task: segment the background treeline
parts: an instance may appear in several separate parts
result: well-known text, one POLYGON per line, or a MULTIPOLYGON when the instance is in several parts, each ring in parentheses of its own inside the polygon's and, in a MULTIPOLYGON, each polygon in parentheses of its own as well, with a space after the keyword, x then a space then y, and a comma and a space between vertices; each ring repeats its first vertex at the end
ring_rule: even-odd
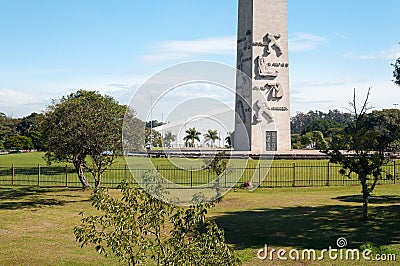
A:
MULTIPOLYGON (((333 142, 342 146, 342 149, 348 149, 346 141, 340 140, 339 136, 341 132, 351 130, 350 126, 356 117, 348 113, 341 112, 338 110, 331 110, 326 113, 319 111, 310 111, 306 113, 299 112, 291 118, 292 149, 302 149, 307 148, 324 150, 333 142)), ((396 109, 386 109, 382 110, 375 110, 366 114, 363 120, 363 125, 364 129, 374 133, 374 140, 382 145, 387 144, 394 149, 400 146, 400 110, 396 109)))
POLYGON ((33 113, 23 118, 13 118, 9 117, 5 114, 0 112, 0 149, 15 149, 19 150, 36 149, 40 150, 42 148, 41 141, 42 137, 42 133, 40 127, 40 122, 44 115, 36 113, 33 113))
MULTIPOLYGON (((339 140, 334 138, 340 133, 345 130, 354 118, 351 114, 335 110, 331 110, 326 113, 319 111, 310 111, 306 113, 299 112, 291 118, 292 149, 326 149, 332 141, 338 142, 339 140)), ((43 148, 42 143, 42 131, 40 127, 41 120, 43 119, 43 114, 34 113, 22 118, 11 118, 0 112, 0 149, 15 149, 19 150, 34 149, 40 150, 43 148)), ((389 142, 393 147, 400 146, 400 110, 396 109, 387 109, 383 110, 375 110, 367 114, 364 121, 364 127, 377 133, 377 142, 384 143, 389 142)), ((159 138, 161 143, 161 133, 153 131, 156 136, 160 135, 159 138)), ((156 121, 154 127, 163 123, 156 121)), ((346 149, 345 143, 342 149, 346 149)))

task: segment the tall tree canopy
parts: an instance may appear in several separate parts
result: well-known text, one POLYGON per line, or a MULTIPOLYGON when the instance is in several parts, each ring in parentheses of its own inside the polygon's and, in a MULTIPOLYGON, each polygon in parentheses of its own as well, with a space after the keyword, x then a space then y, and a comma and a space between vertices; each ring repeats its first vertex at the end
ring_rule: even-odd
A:
POLYGON ((123 119, 127 107, 119 105, 111 96, 105 96, 93 91, 88 91, 80 90, 65 97, 62 97, 59 101, 48 107, 45 116, 43 126, 45 145, 49 161, 61 161, 73 163, 83 187, 86 188, 90 186, 84 174, 84 169, 90 171, 95 181, 95 188, 100 185, 102 173, 111 166, 115 159, 122 149, 121 142, 123 119))

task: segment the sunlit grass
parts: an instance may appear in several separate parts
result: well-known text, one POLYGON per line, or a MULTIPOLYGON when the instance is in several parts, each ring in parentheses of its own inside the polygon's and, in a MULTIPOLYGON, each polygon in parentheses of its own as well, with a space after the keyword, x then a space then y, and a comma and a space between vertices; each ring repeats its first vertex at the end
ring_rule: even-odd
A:
MULTIPOLYGON (((360 186, 344 187, 259 189, 253 192, 241 189, 229 192, 218 205, 209 212, 208 219, 214 219, 220 227, 224 228, 227 241, 234 249, 245 265, 271 265, 271 262, 259 261, 256 257, 256 252, 266 244, 271 248, 299 249, 312 248, 319 250, 334 246, 338 237, 345 237, 349 243, 349 248, 357 248, 368 241, 380 246, 388 246, 397 253, 400 249, 400 184, 378 186, 370 202, 370 212, 373 219, 368 224, 361 221, 360 186)), ((0 193, 0 265, 120 265, 115 258, 104 258, 96 253, 94 248, 85 247, 81 249, 73 234, 73 227, 79 224, 81 211, 87 213, 95 213, 89 202, 90 191, 76 189, 2 187, 0 193)), ((375 263, 325 260, 320 262, 298 261, 298 265, 379 265, 375 263)), ((291 265, 294 263, 274 261, 272 265, 291 265)), ((119 192, 112 189, 111 194, 117 197, 119 192)), ((394 265, 392 262, 384 265, 394 265)))

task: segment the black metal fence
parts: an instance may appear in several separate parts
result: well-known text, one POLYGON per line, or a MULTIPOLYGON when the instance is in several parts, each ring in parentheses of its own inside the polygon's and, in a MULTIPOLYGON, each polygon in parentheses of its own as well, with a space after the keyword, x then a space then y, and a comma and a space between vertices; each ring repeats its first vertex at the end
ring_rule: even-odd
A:
MULTIPOLYGON (((317 163, 274 163, 271 165, 264 165, 240 167, 229 167, 219 178, 220 185, 227 187, 240 187, 245 183, 251 181, 255 185, 259 185, 262 187, 305 187, 328 186, 346 186, 360 184, 357 178, 354 174, 351 178, 341 175, 339 171, 341 168, 339 165, 331 164, 326 161, 322 161, 317 163)), ((69 167, 49 166, 19 167, 12 165, 10 166, 0 166, 0 186, 27 186, 50 187, 81 187, 81 184, 73 168, 69 167)), ((153 169, 175 184, 187 187, 195 187, 200 185, 211 184, 216 180, 217 176, 206 169, 197 170, 193 169, 182 169, 169 165, 159 165, 153 169)), ((126 165, 116 166, 103 173, 101 187, 116 188, 124 178, 135 182, 134 176, 138 177, 150 169, 130 169, 126 165)), ((383 167, 384 173, 382 179, 378 182, 381 184, 395 184, 399 175, 399 165, 394 160, 383 167)), ((90 173, 85 173, 89 182, 94 181, 90 173)))

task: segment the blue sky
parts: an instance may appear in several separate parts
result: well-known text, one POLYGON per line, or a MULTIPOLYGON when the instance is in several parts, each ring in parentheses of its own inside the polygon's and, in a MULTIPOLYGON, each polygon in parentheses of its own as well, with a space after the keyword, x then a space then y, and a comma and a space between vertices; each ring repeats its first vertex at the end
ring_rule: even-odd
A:
MULTIPOLYGON (((227 0, 169 0, 126 1, 84 0, 55 1, 45 0, 0 0, 0 111, 16 118, 43 110, 51 101, 79 89, 89 89, 112 95, 122 103, 128 103, 133 93, 145 80, 166 67, 182 62, 194 60, 211 60, 235 66, 236 55, 237 1, 227 0)), ((400 54, 400 30, 397 22, 400 0, 369 1, 362 0, 288 0, 291 92, 292 115, 298 111, 339 109, 343 111, 352 95, 353 88, 357 88, 361 96, 369 86, 373 86, 370 102, 376 109, 392 108, 393 104, 400 103, 400 89, 391 82, 393 69, 391 65, 400 54)))

